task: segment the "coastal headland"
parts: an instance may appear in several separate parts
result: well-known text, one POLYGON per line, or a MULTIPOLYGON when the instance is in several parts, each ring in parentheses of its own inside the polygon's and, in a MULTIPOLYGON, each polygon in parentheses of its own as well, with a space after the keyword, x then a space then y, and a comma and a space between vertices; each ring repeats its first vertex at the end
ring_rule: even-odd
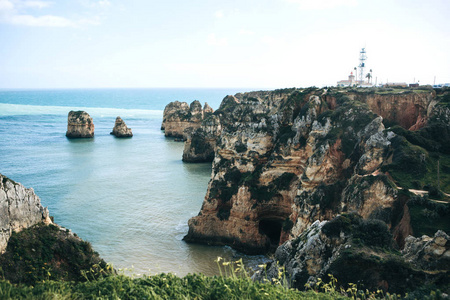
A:
MULTIPOLYGON (((375 292, 421 296, 433 294, 445 297, 449 295, 450 245, 449 203, 450 171, 450 90, 421 87, 401 89, 310 88, 252 92, 226 96, 217 111, 202 108, 196 100, 193 105, 179 103, 181 119, 172 102, 169 119, 166 109, 162 128, 178 128, 181 139, 186 139, 182 159, 186 162, 212 162, 212 174, 201 210, 197 216, 191 219, 185 241, 213 245, 227 245, 247 254, 269 253, 273 260, 254 272, 252 279, 208 277, 193 274, 180 279, 171 274, 134 279, 115 275, 115 271, 101 259, 91 246, 69 230, 56 225, 33 191, 0 174, 0 199, 2 232, 0 264, 2 271, 0 285, 2 295, 49 295, 57 290, 58 295, 130 295, 142 297, 143 293, 163 293, 164 297, 177 296, 174 287, 182 286, 192 297, 200 295, 211 298, 223 298, 232 285, 246 283, 231 290, 242 297, 243 289, 259 291, 245 294, 248 298, 269 293, 296 296, 304 295, 288 288, 329 287, 340 286, 375 292), (268 281, 275 283, 270 287, 258 282, 268 281), (282 276, 284 287, 278 286, 282 276)), ((347 290, 341 293, 335 290, 328 297, 353 295, 347 290)), ((80 125, 93 124, 92 120, 80 125)))
MULTIPOLYGON (((344 281, 356 280, 341 274, 359 274, 342 266, 359 266, 361 273, 368 262, 365 255, 370 252, 377 257, 382 248, 398 251, 421 247, 410 247, 411 236, 421 237, 423 233, 433 237, 438 229, 450 231, 449 204, 450 174, 439 172, 437 168, 448 170, 450 159, 450 120, 449 91, 426 88, 387 89, 383 88, 358 89, 354 88, 317 88, 289 89, 243 93, 225 97, 216 111, 193 128, 184 130, 187 134, 183 157, 184 162, 212 161, 213 169, 207 192, 199 214, 189 220, 189 231, 184 241, 212 245, 227 245, 246 253, 275 253, 272 275, 277 275, 279 266, 285 268, 293 287, 302 288, 306 282, 313 284, 329 271, 344 281), (432 211, 435 226, 425 223, 423 211, 432 211), (364 257, 358 262, 351 263, 345 257, 346 252, 364 257), (314 248, 318 233, 325 247, 314 248), (320 228, 329 228, 333 225, 333 233, 328 235, 320 228), (426 194, 414 193, 415 189, 426 194), (366 241, 360 236, 369 236, 366 241)), ((383 289, 387 291, 404 291, 418 283, 429 269, 425 268, 417 280, 410 280, 408 287, 396 284, 386 271, 372 272, 378 274, 362 280, 367 287, 383 289)), ((438 251, 445 263, 439 264, 440 275, 430 281, 448 278, 449 242, 442 243, 438 251)), ((449 238, 443 231, 441 235, 447 242, 449 238)), ((171 123, 165 118, 165 127, 171 123)), ((405 268, 412 272, 413 266, 405 268)))

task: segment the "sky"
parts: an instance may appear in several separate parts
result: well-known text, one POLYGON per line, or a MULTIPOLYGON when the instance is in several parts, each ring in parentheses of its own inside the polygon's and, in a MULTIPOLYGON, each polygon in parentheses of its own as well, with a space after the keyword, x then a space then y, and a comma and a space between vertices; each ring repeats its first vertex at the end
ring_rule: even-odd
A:
POLYGON ((345 79, 359 63, 359 52, 363 47, 367 50, 366 71, 372 68, 373 81, 378 83, 393 82, 417 82, 421 84, 450 83, 450 0, 379 0, 375 1, 357 0, 168 0, 163 1, 145 0, 0 0, 0 88, 9 89, 160 87, 215 88, 275 88, 335 85, 337 81, 345 79))

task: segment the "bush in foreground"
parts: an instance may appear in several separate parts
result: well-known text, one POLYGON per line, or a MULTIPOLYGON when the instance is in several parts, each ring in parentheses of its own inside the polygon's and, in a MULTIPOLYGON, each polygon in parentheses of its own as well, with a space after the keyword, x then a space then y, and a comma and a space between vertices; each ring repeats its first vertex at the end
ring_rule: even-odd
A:
POLYGON ((228 299, 347 299, 346 297, 335 294, 326 294, 313 291, 302 292, 266 283, 253 282, 250 278, 238 278, 218 276, 210 277, 200 274, 190 274, 182 278, 176 276, 172 274, 160 274, 153 276, 138 278, 133 278, 121 275, 110 276, 93 281, 76 283, 74 282, 52 281, 41 282, 33 286, 15 285, 5 281, 0 281, 0 299, 228 299))

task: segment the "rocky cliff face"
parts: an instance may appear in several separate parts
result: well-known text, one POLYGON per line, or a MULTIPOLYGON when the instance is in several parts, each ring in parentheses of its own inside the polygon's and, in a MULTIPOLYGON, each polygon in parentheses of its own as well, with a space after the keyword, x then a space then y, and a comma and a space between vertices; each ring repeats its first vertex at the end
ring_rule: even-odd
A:
POLYGON ((68 123, 66 135, 69 138, 92 138, 94 135, 94 125, 93 120, 87 112, 81 111, 70 111, 68 115, 68 123))
POLYGON ((366 91, 310 88, 245 93, 226 97, 217 111, 203 121, 199 128, 191 131, 188 136, 183 155, 184 161, 199 161, 213 159, 213 170, 207 193, 199 215, 189 220, 189 230, 185 241, 221 245, 225 244, 248 253, 259 253, 274 249, 285 241, 297 237, 316 221, 328 220, 341 213, 354 212, 366 219, 378 219, 385 222, 401 244, 412 228, 407 223, 409 213, 405 207, 407 199, 399 190, 396 179, 386 170, 399 171, 399 167, 418 159, 419 167, 427 159, 421 149, 412 147, 404 137, 386 129, 384 123, 399 125, 406 129, 417 129, 425 125, 436 113, 435 93, 431 90, 391 92, 377 91, 371 94, 366 91))
POLYGON ((118 116, 116 119, 114 127, 111 133, 109 133, 117 137, 131 137, 133 136, 131 128, 128 128, 125 122, 118 116))
POLYGON ((172 137, 181 138, 185 140, 187 139, 187 133, 185 131, 199 128, 203 119, 209 116, 213 113, 213 110, 206 102, 203 109, 199 101, 195 100, 189 105, 185 102, 181 102, 177 101, 169 103, 164 109, 163 118, 161 129, 165 131, 165 137, 172 137))
POLYGON ((402 293, 415 290, 426 285, 437 285, 446 288, 445 284, 449 277, 449 236, 442 232, 437 232, 433 239, 426 236, 416 239, 411 236, 407 238, 407 245, 403 253, 399 253, 393 246, 394 242, 386 224, 378 220, 365 220, 358 216, 350 214, 339 216, 330 221, 316 221, 298 237, 288 241, 276 249, 275 259, 253 277, 258 280, 269 279, 277 279, 281 267, 285 270, 286 280, 292 287, 303 289, 305 285, 315 286, 319 278, 328 281, 328 274, 333 275, 340 284, 352 283, 357 284, 359 289, 380 290, 392 293, 402 293))
POLYGON ((406 129, 413 130, 417 130, 425 126, 434 106, 436 105, 436 93, 432 90, 427 91, 425 90, 406 90, 390 94, 388 90, 384 93, 359 93, 351 92, 346 94, 350 99, 366 103, 372 111, 383 118, 390 123, 397 124, 406 129))
POLYGON ((0 248, 0 254, 5 251, 9 238, 13 232, 17 232, 41 222, 49 224, 51 223, 48 210, 41 205, 39 197, 34 192, 32 188, 26 188, 22 185, 13 181, 6 177, 0 174, 0 248))
POLYGON ((71 231, 54 224, 50 219, 48 209, 42 206, 39 198, 32 189, 15 182, 0 174, 0 266, 1 272, 0 279, 23 284, 33 285, 44 280, 82 281, 88 279, 94 279, 100 276, 111 274, 116 271, 107 265, 92 248, 90 244, 84 241, 71 231))

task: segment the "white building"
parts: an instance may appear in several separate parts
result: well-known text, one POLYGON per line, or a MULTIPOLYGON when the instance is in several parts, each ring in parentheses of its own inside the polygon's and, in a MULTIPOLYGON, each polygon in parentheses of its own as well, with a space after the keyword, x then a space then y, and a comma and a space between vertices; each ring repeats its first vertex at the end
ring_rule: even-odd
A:
POLYGON ((337 86, 340 87, 344 87, 353 86, 357 85, 357 83, 353 74, 353 72, 352 71, 348 78, 348 80, 342 80, 337 82, 337 86))

